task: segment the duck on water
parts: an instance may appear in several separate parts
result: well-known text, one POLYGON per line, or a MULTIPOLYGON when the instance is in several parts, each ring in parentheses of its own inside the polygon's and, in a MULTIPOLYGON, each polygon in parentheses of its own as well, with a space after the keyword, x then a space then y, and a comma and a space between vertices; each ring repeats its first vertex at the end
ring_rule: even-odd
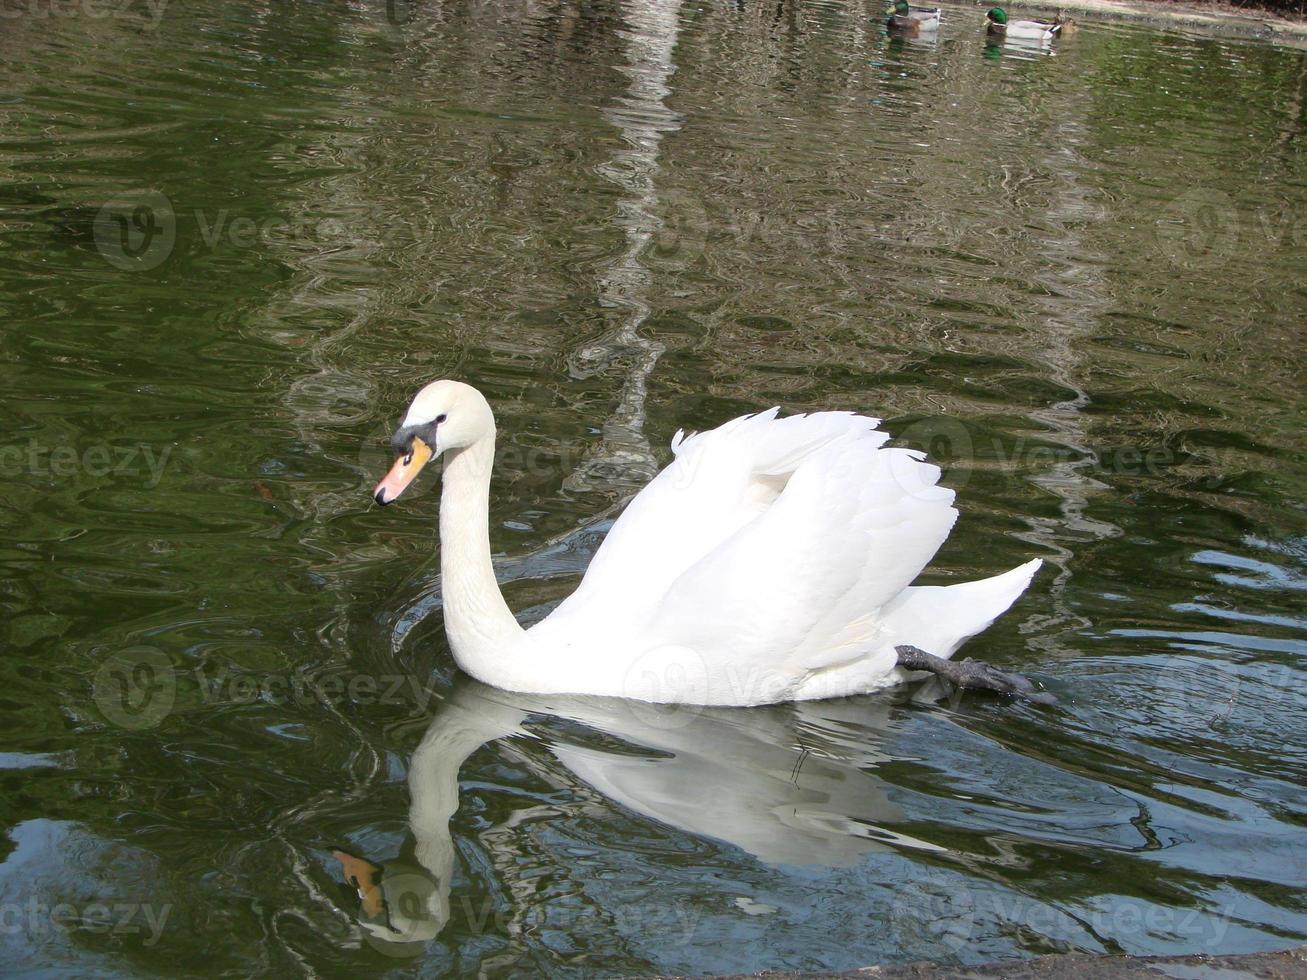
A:
POLYGON ((897 0, 892 9, 887 12, 887 26, 890 31, 899 33, 912 35, 937 31, 940 25, 942 13, 942 8, 928 8, 911 6, 906 0, 897 0))
POLYGON ((1047 41, 1052 39, 1062 32, 1067 23, 1060 15, 1056 21, 1050 22, 1031 19, 1009 20, 1007 13, 1002 7, 993 7, 986 13, 987 25, 987 33, 992 36, 1020 40, 1034 40, 1047 41))

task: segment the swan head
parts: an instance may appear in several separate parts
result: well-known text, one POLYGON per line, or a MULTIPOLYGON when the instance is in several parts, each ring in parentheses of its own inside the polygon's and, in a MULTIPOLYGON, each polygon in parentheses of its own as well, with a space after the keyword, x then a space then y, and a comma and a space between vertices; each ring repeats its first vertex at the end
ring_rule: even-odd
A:
POLYGON ((403 421, 390 441, 397 458, 391 469, 375 488, 373 498, 382 506, 393 502, 414 479, 426 464, 446 452, 470 446, 494 433, 494 416, 484 396, 472 386, 452 380, 440 380, 427 385, 414 398, 403 421))

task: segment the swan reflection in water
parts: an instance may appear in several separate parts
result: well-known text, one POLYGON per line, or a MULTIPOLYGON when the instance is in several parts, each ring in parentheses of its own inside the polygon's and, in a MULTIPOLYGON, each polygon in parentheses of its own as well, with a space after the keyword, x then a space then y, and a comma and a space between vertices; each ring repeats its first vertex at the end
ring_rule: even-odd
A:
POLYGON ((792 703, 761 708, 707 708, 655 705, 618 699, 517 694, 493 689, 462 675, 436 713, 411 759, 408 777, 410 795, 409 836, 399 858, 382 863, 337 851, 343 876, 359 895, 356 917, 368 941, 394 955, 414 955, 450 921, 450 892, 456 852, 449 823, 459 807, 459 771, 465 760, 484 744, 513 735, 540 741, 567 772, 615 804, 693 836, 730 843, 767 864, 846 866, 889 846, 939 851, 943 848, 889 829, 904 818, 873 769, 888 758, 878 748, 894 730, 895 704, 882 696, 792 703))

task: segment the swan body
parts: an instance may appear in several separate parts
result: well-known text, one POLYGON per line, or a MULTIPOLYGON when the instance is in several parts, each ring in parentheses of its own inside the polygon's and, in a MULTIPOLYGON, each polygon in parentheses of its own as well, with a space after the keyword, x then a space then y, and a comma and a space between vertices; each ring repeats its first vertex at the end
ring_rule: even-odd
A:
POLYGON ((941 471, 913 450, 887 447, 877 419, 837 411, 778 418, 776 409, 736 419, 705 433, 673 438, 673 461, 630 502, 594 556, 578 588, 545 619, 526 631, 517 624, 498 589, 489 548, 489 490, 495 438, 493 415, 483 396, 467 384, 440 380, 421 390, 393 441, 398 461, 374 492, 378 503, 391 503, 431 457, 445 456, 440 521, 442 587, 446 629, 454 658, 464 671, 490 686, 528 693, 609 695, 653 702, 743 706, 861 694, 904 681, 908 674, 897 667, 896 644, 910 644, 944 658, 987 626, 1023 593, 1041 562, 1037 559, 990 579, 943 587, 910 585, 942 544, 956 521, 953 492, 936 485, 941 471))

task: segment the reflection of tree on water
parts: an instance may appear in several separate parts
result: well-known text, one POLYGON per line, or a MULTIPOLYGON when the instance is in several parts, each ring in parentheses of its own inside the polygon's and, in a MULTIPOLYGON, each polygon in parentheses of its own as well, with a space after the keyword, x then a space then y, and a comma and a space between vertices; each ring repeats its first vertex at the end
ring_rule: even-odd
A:
POLYGON ((599 293, 601 305, 619 310, 620 326, 572 353, 568 368, 574 378, 586 378, 622 358, 628 361, 626 378, 614 413, 604 425, 601 442, 564 484, 575 490, 617 486, 642 487, 659 469, 644 432, 648 380, 664 348, 657 341, 641 336, 640 328, 651 313, 647 296, 652 278, 641 257, 663 225, 655 213, 658 199, 654 178, 662 134, 679 130, 683 119, 662 103, 670 91, 666 83, 674 70, 672 58, 678 31, 680 0, 631 0, 625 6, 628 65, 622 70, 632 80, 626 94, 604 113, 606 118, 620 129, 625 145, 600 172, 626 192, 618 206, 617 223, 626 236, 626 248, 600 275, 599 293))
POLYGON ((1047 427, 1051 436, 1072 451, 1071 457, 1058 459, 1050 468, 1031 477, 1033 482, 1059 499, 1060 519, 1052 520, 1029 514, 1024 518, 1033 528, 1020 536, 1053 551, 1047 561, 1056 573, 1048 591, 1054 608, 1048 617, 1030 617, 1026 627, 1040 632, 1034 644, 1054 653, 1063 648, 1057 636, 1090 623, 1070 607, 1065 594, 1073 576, 1069 564, 1075 552, 1064 540, 1096 540, 1121 534, 1118 526, 1089 517, 1086 512, 1093 494, 1107 487, 1088 473, 1099 463, 1083 412, 1091 398, 1077 380, 1078 364, 1077 343, 1090 332, 1106 304, 1099 257, 1089 255, 1076 227, 1100 210, 1078 175, 1087 164, 1074 147, 1084 139, 1083 126, 1070 106, 1064 106, 1049 135, 1048 146, 1057 147, 1043 162, 1059 181, 1046 217, 1057 229, 1056 235, 1038 236, 1033 244, 1051 271, 1039 273, 1047 287, 1041 302, 1047 313, 1041 333, 1043 350, 1033 351, 1049 367, 1051 378, 1074 396, 1029 414, 1047 427))

